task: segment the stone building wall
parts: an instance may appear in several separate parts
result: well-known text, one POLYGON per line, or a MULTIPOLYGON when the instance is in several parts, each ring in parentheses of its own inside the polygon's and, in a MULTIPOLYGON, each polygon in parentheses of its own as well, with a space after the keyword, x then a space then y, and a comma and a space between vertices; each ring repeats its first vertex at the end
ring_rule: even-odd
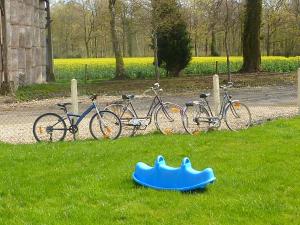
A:
POLYGON ((36 83, 41 83, 46 81, 46 38, 45 34, 46 19, 45 4, 44 0, 6 0, 5 10, 6 14, 7 62, 7 67, 9 80, 14 82, 15 86, 36 83))

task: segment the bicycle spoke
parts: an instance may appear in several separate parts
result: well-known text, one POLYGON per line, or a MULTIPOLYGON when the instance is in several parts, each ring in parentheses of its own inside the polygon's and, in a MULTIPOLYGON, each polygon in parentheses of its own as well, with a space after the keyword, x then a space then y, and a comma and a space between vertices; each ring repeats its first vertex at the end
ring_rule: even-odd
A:
POLYGON ((120 121, 116 114, 113 113, 109 111, 104 111, 100 113, 101 117, 97 114, 95 114, 92 118, 90 122, 90 131, 92 135, 95 139, 101 139, 99 138, 108 139, 113 139, 117 138, 120 134, 122 126, 120 121))
POLYGON ((242 129, 246 129, 250 126, 251 122, 251 114, 247 106, 239 102, 235 102, 228 107, 225 113, 225 121, 229 129, 236 131, 237 130, 242 129))
POLYGON ((114 104, 107 106, 105 109, 114 113, 120 118, 122 127, 122 136, 133 136, 135 133, 137 129, 137 127, 130 123, 132 120, 136 118, 131 110, 125 107, 124 105, 120 104, 114 104))
POLYGON ((184 128, 182 122, 182 108, 179 106, 173 103, 166 103, 161 106, 156 113, 155 118, 155 122, 158 129, 164 134, 168 135, 176 133, 184 133, 184 128))
POLYGON ((34 136, 37 141, 48 141, 52 142, 59 141, 63 140, 66 134, 67 130, 64 120, 58 115, 53 113, 47 113, 37 118, 37 119, 34 124, 33 128, 33 132, 34 136))
POLYGON ((209 130, 210 126, 210 116, 208 112, 204 107, 205 106, 198 105, 195 105, 191 106, 187 106, 183 114, 183 123, 186 130, 186 131, 192 135, 197 135, 202 133, 200 132, 206 132, 209 130))

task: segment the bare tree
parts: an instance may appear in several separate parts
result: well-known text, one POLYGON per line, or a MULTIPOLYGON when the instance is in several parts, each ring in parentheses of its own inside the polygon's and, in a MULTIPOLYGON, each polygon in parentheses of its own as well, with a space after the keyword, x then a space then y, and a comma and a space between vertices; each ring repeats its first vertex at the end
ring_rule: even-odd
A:
POLYGON ((51 16, 50 8, 50 4, 49 0, 46 0, 46 11, 47 15, 46 18, 47 24, 46 22, 47 34, 47 62, 46 81, 49 82, 54 82, 55 80, 55 76, 53 70, 53 54, 52 39, 51 16))
MULTIPOLYGON (((114 49, 112 45, 111 24, 110 26, 111 16, 109 8, 109 1, 103 0, 70 0, 66 1, 57 1, 51 9, 52 13, 52 19, 54 56, 59 57, 80 57, 88 55, 91 57, 108 57, 115 56, 114 49), (84 1, 85 7, 80 3, 84 1), (83 15, 87 15, 85 20, 83 15)), ((194 49, 194 55, 226 55, 226 45, 231 55, 241 55, 243 50, 243 30, 245 27, 245 7, 246 0, 228 0, 229 16, 229 24, 226 31, 226 11, 225 0, 186 0, 180 1, 184 18, 189 25, 189 29, 194 49), (225 30, 227 33, 227 39, 225 42, 225 30)), ((122 55, 131 56, 155 56, 155 34, 155 30, 153 25, 162 22, 158 20, 154 24, 153 9, 152 4, 154 0, 120 0, 116 2, 115 25, 119 41, 119 47, 122 55)), ((262 0, 263 4, 262 19, 262 27, 259 39, 264 41, 261 44, 262 54, 266 53, 268 55, 274 54, 287 55, 300 53, 300 13, 300 0, 262 0)))
POLYGON ((126 78, 126 74, 124 64, 122 53, 120 48, 120 44, 118 38, 116 27, 116 0, 109 0, 110 21, 110 25, 111 33, 113 48, 115 56, 116 62, 116 71, 115 78, 118 79, 124 79, 126 78))
POLYGON ((265 41, 266 45, 266 52, 268 57, 271 53, 271 47, 272 39, 274 35, 278 29, 278 27, 284 23, 283 17, 279 14, 283 14, 280 10, 283 5, 284 1, 285 0, 266 0, 263 2, 264 10, 264 18, 263 23, 266 27, 265 41))
POLYGON ((228 0, 225 0, 226 15, 225 20, 225 45, 226 53, 227 65, 227 69, 228 81, 231 82, 230 64, 230 53, 228 40, 229 26, 229 18, 230 14, 229 9, 228 0))
POLYGON ((90 43, 93 38, 93 33, 95 30, 95 24, 96 14, 95 3, 94 1, 86 0, 81 0, 80 2, 83 21, 84 39, 85 47, 86 51, 86 55, 89 59, 90 55, 90 43))

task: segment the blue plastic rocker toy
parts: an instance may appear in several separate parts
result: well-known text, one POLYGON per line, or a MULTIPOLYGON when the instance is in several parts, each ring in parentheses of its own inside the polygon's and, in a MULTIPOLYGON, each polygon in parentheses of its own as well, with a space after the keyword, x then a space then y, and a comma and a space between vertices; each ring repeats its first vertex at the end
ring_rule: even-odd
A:
POLYGON ((214 182, 216 178, 215 177, 212 169, 208 168, 202 171, 198 171, 193 169, 190 161, 187 157, 183 159, 181 166, 179 168, 175 168, 167 166, 163 156, 158 156, 155 162, 154 167, 151 167, 144 163, 140 162, 137 163, 135 171, 133 174, 134 181, 143 186, 148 187, 155 189, 162 190, 190 191, 197 189, 203 189, 209 184, 214 182))

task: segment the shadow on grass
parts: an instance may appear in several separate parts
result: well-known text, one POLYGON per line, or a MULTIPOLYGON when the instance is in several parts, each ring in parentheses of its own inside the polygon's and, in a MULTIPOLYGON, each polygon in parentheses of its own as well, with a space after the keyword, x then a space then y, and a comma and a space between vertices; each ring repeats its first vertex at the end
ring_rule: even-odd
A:
POLYGON ((182 191, 180 192, 184 195, 190 195, 203 194, 208 192, 208 189, 206 188, 200 188, 202 189, 198 189, 187 191, 182 191))
POLYGON ((191 195, 204 194, 208 192, 208 189, 206 188, 197 189, 188 191, 184 191, 170 190, 161 190, 141 185, 133 181, 132 180, 133 188, 139 190, 149 189, 157 191, 172 192, 179 192, 184 195, 191 195))

